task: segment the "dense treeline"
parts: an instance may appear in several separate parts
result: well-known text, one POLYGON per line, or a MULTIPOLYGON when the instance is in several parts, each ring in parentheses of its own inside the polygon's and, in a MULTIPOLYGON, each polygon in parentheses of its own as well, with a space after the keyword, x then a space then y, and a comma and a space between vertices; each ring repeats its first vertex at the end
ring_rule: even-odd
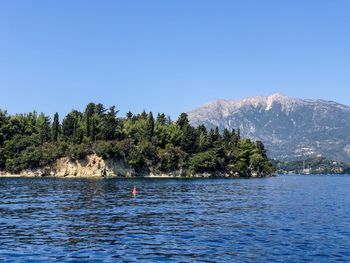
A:
POLYGON ((150 170, 157 172, 167 172, 177 170, 186 170, 192 173, 211 172, 226 172, 232 174, 248 175, 254 172, 266 174, 273 172, 273 168, 266 156, 264 145, 259 141, 253 142, 248 139, 241 139, 239 132, 226 130, 220 133, 218 128, 207 130, 204 125, 196 128, 190 125, 186 114, 182 113, 177 120, 173 121, 164 114, 159 114, 155 117, 150 113, 143 112, 135 115, 128 111, 125 117, 117 117, 118 112, 114 106, 107 109, 101 104, 89 103, 84 112, 74 110, 64 117, 61 123, 57 112, 53 117, 52 121, 47 115, 34 112, 26 114, 9 115, 6 111, 0 111, 0 170, 18 172, 25 169, 41 167, 49 164, 61 157, 68 157, 72 159, 83 159, 87 154, 96 153, 105 159, 112 158, 120 159, 137 171, 150 170))
POLYGON ((348 163, 330 160, 323 157, 310 157, 305 159, 299 159, 287 161, 283 161, 273 160, 273 165, 277 168, 277 172, 283 174, 287 173, 296 174, 302 174, 306 173, 311 174, 350 174, 350 164, 348 163))

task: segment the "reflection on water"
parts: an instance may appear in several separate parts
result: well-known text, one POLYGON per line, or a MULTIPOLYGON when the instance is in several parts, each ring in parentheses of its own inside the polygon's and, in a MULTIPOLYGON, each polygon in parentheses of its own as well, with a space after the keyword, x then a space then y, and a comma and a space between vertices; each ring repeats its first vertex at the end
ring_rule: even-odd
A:
POLYGON ((184 262, 302 262, 311 262, 350 261, 350 176, 281 176, 281 177, 262 179, 198 179, 191 180, 161 179, 110 179, 98 180, 94 179, 12 178, 0 178, 0 260, 31 262, 95 261, 108 262, 130 261, 149 262, 161 261, 184 262), (135 184, 141 192, 134 197, 130 192, 135 184))

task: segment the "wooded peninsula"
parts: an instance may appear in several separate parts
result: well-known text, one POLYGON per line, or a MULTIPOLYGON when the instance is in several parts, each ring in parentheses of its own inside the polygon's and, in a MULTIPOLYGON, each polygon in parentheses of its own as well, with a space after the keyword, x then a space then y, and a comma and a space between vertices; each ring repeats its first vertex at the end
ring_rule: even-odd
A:
MULTIPOLYGON (((88 159, 93 155, 105 161, 113 161, 133 172, 124 174, 115 168, 111 173, 106 173, 106 166, 100 175, 120 176, 131 175, 135 176, 149 174, 175 174, 183 177, 206 174, 210 176, 268 176, 274 172, 274 168, 266 155, 266 151, 261 141, 254 142, 249 139, 241 138, 239 130, 224 130, 220 132, 218 128, 208 130, 202 125, 195 127, 191 126, 186 113, 182 113, 175 122, 161 112, 155 118, 152 113, 143 112, 135 115, 129 111, 125 117, 119 117, 115 105, 107 109, 101 104, 89 103, 83 112, 73 110, 60 121, 58 113, 53 116, 53 120, 43 113, 39 114, 35 112, 24 114, 9 115, 6 111, 0 111, 0 171, 13 174, 19 174, 23 171, 44 168, 50 168, 53 176, 53 169, 57 169, 57 161, 64 158, 70 162, 78 162, 88 159)), ((45 172, 40 175, 51 175, 45 172)))

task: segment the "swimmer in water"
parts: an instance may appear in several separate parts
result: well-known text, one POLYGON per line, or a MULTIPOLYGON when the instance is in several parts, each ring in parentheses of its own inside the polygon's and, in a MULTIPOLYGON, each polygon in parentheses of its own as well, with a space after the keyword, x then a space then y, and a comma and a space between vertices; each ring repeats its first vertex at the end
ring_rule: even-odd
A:
POLYGON ((132 192, 132 193, 134 196, 139 193, 134 185, 132 192))

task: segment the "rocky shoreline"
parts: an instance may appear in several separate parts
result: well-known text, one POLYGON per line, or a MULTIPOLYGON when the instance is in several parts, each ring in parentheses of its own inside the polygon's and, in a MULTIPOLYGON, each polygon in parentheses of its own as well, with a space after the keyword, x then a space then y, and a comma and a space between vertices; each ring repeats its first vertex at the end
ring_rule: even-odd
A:
POLYGON ((179 170, 167 173, 156 173, 151 171, 143 172, 137 172, 132 168, 120 161, 112 159, 106 160, 95 154, 91 154, 82 160, 75 160, 73 161, 66 157, 58 159, 54 164, 40 168, 24 170, 18 173, 13 173, 6 171, 0 171, 0 177, 48 177, 71 178, 110 178, 114 177, 127 178, 135 177, 158 178, 205 178, 218 177, 222 178, 231 177, 267 177, 272 175, 265 175, 253 174, 247 175, 235 174, 231 174, 219 172, 215 173, 200 173, 192 174, 185 170, 179 170))

